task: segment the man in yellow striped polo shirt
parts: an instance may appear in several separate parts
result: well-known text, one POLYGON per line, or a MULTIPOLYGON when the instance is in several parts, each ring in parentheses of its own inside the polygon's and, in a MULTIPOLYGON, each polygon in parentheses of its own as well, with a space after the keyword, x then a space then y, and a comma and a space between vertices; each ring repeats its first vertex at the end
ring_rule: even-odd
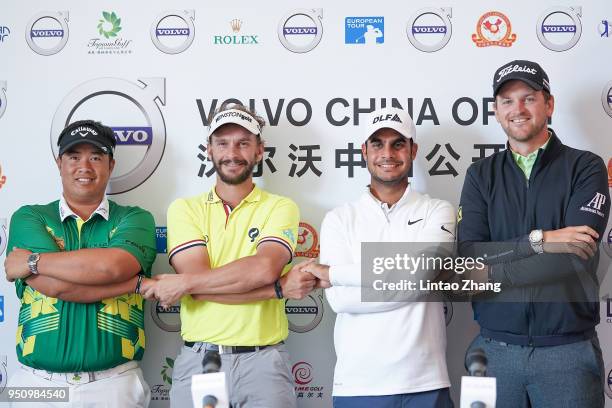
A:
POLYGON ((317 283, 315 277, 296 266, 287 274, 296 242, 300 213, 293 200, 266 192, 253 184, 252 173, 254 166, 262 159, 264 150, 260 134, 265 121, 241 105, 222 106, 211 120, 208 143, 208 153, 214 164, 217 174, 216 184, 211 190, 198 196, 174 201, 168 209, 168 246, 169 260, 177 275, 157 275, 155 284, 143 294, 147 297, 157 297, 162 305, 169 305, 181 298, 181 332, 184 344, 174 364, 170 398, 172 407, 191 406, 191 375, 202 373, 202 359, 207 351, 219 351, 227 380, 231 403, 234 408, 256 407, 289 408, 296 406, 289 358, 284 343, 288 333, 288 324, 284 309, 284 298, 303 298, 317 283))

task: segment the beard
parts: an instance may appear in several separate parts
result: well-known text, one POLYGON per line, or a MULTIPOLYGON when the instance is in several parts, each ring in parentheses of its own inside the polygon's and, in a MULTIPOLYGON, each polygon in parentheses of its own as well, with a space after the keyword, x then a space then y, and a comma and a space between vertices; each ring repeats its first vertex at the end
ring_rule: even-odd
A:
POLYGON ((219 177, 224 183, 231 185, 239 185, 247 180, 251 177, 254 168, 257 163, 254 160, 250 162, 245 160, 225 160, 217 161, 211 156, 212 163, 213 161, 213 166, 219 177), (240 164, 245 166, 242 172, 236 175, 232 176, 224 173, 222 169, 224 165, 229 163, 240 164))
POLYGON ((400 184, 407 179, 410 172, 412 166, 408 167, 408 169, 400 174, 394 177, 390 177, 384 178, 380 177, 376 172, 375 165, 374 163, 371 167, 368 164, 368 170, 371 176, 372 180, 382 185, 388 186, 392 186, 400 184))
POLYGON ((547 129, 548 124, 547 120, 546 120, 539 124, 535 124, 530 132, 525 135, 523 135, 516 133, 511 129, 510 125, 503 129, 507 136, 512 139, 518 142, 527 142, 531 140, 535 137, 539 135, 543 130, 543 129, 547 129))

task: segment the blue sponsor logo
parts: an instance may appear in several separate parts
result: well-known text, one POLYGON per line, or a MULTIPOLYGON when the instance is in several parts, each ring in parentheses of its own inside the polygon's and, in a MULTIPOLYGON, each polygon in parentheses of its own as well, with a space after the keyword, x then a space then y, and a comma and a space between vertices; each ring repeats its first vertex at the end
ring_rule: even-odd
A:
POLYGON ((152 127, 112 127, 116 139, 117 145, 151 145, 153 140, 153 136, 152 127))
POLYGON ((4 26, 0 26, 0 42, 4 42, 5 38, 9 36, 10 32, 10 30, 8 27, 4 26))
POLYGON ((189 28, 157 28, 156 30, 156 34, 158 37, 161 36, 187 36, 191 33, 190 32, 189 28))
POLYGON ((40 38, 47 37, 45 38, 57 37, 62 38, 64 35, 64 31, 60 29, 56 30, 31 30, 31 37, 34 38, 40 38))
POLYGON ((0 322, 3 322, 4 320, 4 296, 0 296, 0 322))
POLYGON ((576 25, 572 24, 568 25, 544 25, 543 23, 542 28, 542 33, 575 33, 576 31, 576 25))
POLYGON ((345 44, 380 44, 384 43, 384 17, 345 17, 345 44))
POLYGON ((156 234, 156 243, 157 253, 166 253, 167 251, 167 227, 163 226, 160 226, 155 228, 156 234))

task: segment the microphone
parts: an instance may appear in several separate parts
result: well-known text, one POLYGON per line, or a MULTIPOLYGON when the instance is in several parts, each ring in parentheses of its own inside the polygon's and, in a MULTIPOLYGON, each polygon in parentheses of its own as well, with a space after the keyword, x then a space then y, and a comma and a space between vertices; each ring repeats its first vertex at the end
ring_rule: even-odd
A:
POLYGON ((485 353, 483 349, 477 348, 468 353, 465 358, 465 367, 468 372, 470 376, 477 377, 485 377, 487 368, 488 361, 485 353))
POLYGON ((216 408, 218 401, 219 400, 215 397, 211 395, 207 395, 203 397, 202 406, 205 408, 216 408))
POLYGON ((205 353, 202 362, 203 374, 216 373, 220 371, 221 367, 221 359, 218 351, 210 350, 205 353))
POLYGON ((192 376, 191 392, 193 405, 194 408, 230 408, 228 391, 226 381, 226 374, 221 371, 222 362, 219 352, 215 350, 210 350, 205 352, 202 360, 202 374, 197 374, 192 376))
POLYGON ((462 377, 461 385, 460 408, 495 408, 496 402, 497 387, 496 378, 486 376, 488 360, 485 351, 481 348, 477 348, 468 352, 465 357, 464 363, 469 375, 462 377))

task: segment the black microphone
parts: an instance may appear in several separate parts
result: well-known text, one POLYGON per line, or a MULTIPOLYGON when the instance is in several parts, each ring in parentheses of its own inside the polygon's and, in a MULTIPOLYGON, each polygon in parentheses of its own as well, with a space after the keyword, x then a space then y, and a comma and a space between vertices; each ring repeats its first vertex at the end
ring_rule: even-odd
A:
POLYGON ((485 353, 483 349, 478 348, 471 351, 466 355, 465 360, 465 366, 470 376, 481 377, 486 376, 487 365, 488 361, 485 353))
POLYGON ((221 359, 218 351, 210 350, 205 353, 203 360, 202 359, 203 374, 216 373, 220 371, 221 367, 221 359))
POLYGON ((470 406, 470 408, 486 408, 486 406, 483 402, 477 401, 475 402, 473 402, 470 406))

